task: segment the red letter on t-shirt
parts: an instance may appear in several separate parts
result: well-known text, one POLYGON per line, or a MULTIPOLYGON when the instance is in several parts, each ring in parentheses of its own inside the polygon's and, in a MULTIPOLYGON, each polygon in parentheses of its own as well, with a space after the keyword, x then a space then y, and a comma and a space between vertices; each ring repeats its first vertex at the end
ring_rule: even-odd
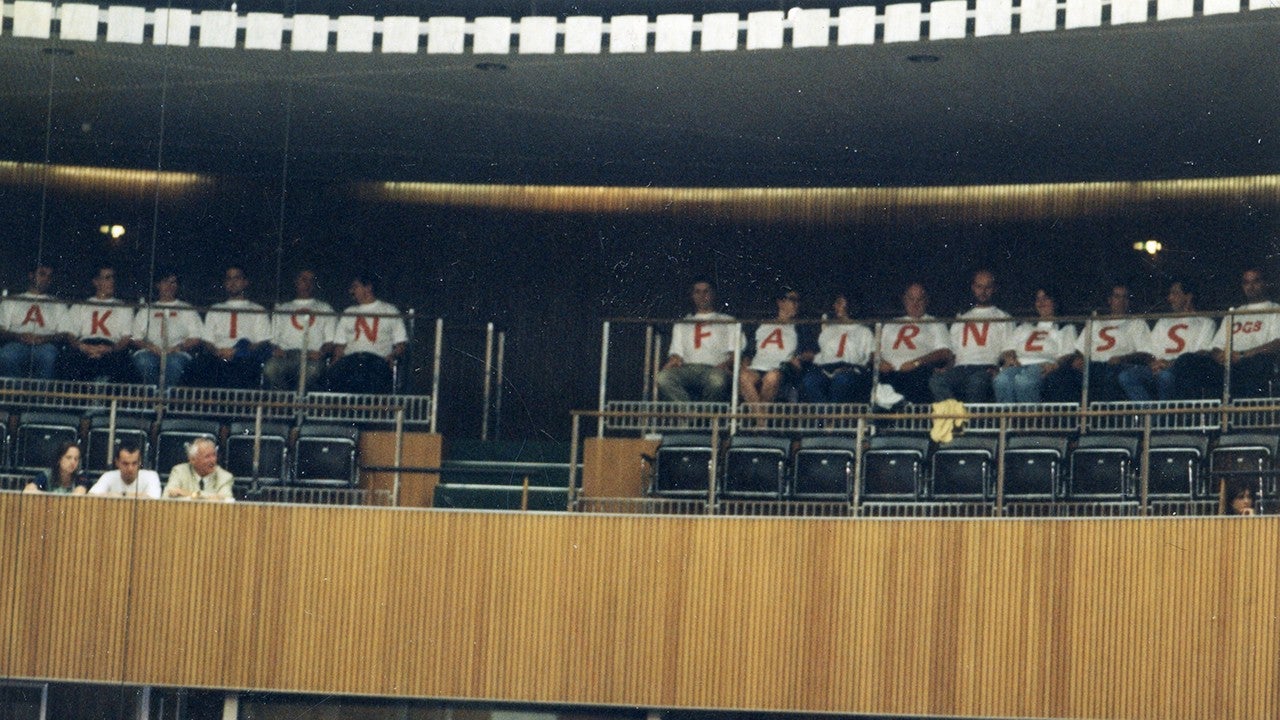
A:
POLYGON ((238 335, 238 314, 234 312, 230 313, 229 332, 229 339, 235 340, 238 335))
POLYGON ((1164 353, 1170 355, 1180 354, 1186 346, 1186 342, 1181 333, 1190 327, 1185 323, 1181 323, 1170 326, 1167 335, 1172 342, 1171 345, 1165 348, 1164 353))
POLYGON ((95 309, 92 314, 90 336, 100 335, 104 337, 111 337, 110 331, 105 323, 113 311, 109 310, 102 312, 95 309))
POLYGON ((1043 343, 1044 338, 1048 335, 1048 331, 1038 330, 1030 333, 1024 346, 1026 352, 1041 352, 1045 349, 1043 343))
POLYGON ((308 326, 313 326, 315 321, 315 316, 307 311, 299 311, 291 314, 291 323, 295 329, 302 331, 305 329, 299 320, 299 316, 308 317, 308 326))
POLYGON ((985 322, 980 325, 970 322, 966 322, 963 329, 962 340, 961 346, 969 347, 971 336, 976 347, 985 347, 988 341, 990 324, 985 322))
POLYGON ((847 332, 841 335, 837 350, 834 357, 841 358, 845 357, 847 342, 847 332))
POLYGON ((23 326, 33 323, 41 327, 45 327, 45 323, 41 309, 39 305, 31 305, 28 310, 21 324, 23 326))
POLYGON ((703 323, 696 323, 693 336, 694 346, 695 349, 701 349, 703 339, 712 337, 712 330, 706 329, 703 323))
POLYGON ((782 328, 775 328, 760 344, 760 348, 763 349, 771 345, 773 345, 780 349, 784 349, 784 345, 782 335, 782 328))
POLYGON ((1105 326, 1099 329, 1098 334, 1102 341, 1097 347, 1095 351, 1100 352, 1109 350, 1115 347, 1117 343, 1114 336, 1115 326, 1105 326))
POLYGON ((379 323, 380 317, 367 318, 359 315, 355 320, 355 339, 358 341, 363 333, 371 343, 376 343, 377 341, 379 323))
POLYGON ((921 330, 919 326, 915 325, 903 325, 900 329, 897 337, 892 347, 896 350, 904 346, 911 351, 917 349, 913 339, 920 334, 921 330))

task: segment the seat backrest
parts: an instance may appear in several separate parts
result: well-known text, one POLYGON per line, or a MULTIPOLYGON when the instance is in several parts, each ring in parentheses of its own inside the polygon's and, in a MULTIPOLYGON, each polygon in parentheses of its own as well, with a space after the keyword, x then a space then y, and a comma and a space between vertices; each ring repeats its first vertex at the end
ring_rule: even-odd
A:
POLYGON ((998 440, 993 437, 962 435, 954 438, 950 443, 940 443, 934 453, 961 452, 984 452, 993 458, 998 450, 998 440))
POLYGON ((1091 434, 1080 437, 1076 444, 1076 452, 1085 451, 1116 451, 1126 453, 1130 459, 1138 454, 1139 438, 1124 435, 1102 434, 1091 434))
POLYGON ((1034 451, 1054 453, 1060 459, 1065 457, 1068 443, 1067 438, 1058 436, 1022 435, 1007 438, 1005 451, 1034 451))
POLYGON ((855 437, 839 436, 814 436, 801 438, 798 451, 810 450, 845 450, 852 453, 857 451, 857 441, 855 437))
POLYGON ((917 452, 922 457, 928 455, 930 444, 929 438, 910 435, 883 434, 872 437, 869 444, 869 451, 898 451, 917 452))
POLYGON ((789 438, 762 436, 751 436, 737 435, 731 439, 729 448, 730 452, 737 450, 770 450, 780 452, 785 456, 789 456, 791 452, 792 442, 789 438))

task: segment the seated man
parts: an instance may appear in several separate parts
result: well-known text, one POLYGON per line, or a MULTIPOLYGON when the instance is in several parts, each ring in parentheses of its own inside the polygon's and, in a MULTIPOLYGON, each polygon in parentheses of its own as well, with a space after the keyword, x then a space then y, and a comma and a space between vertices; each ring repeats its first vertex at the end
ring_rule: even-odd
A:
POLYGON ((125 439, 117 449, 115 460, 116 469, 104 473, 96 483, 89 490, 89 495, 100 495, 155 498, 161 498, 161 481, 156 471, 141 469, 141 449, 135 441, 125 439))
POLYGON ((273 354, 264 366, 263 373, 269 388, 283 390, 297 390, 299 371, 305 368, 306 385, 310 386, 321 373, 323 355, 331 350, 336 320, 331 305, 313 296, 316 284, 315 272, 304 268, 295 277, 296 298, 289 302, 277 305, 272 317, 272 332, 273 354))
POLYGON ((188 461, 174 466, 171 470, 163 493, 164 497, 227 502, 233 501, 233 477, 231 473, 218 466, 217 447, 213 441, 207 438, 198 438, 189 443, 187 449, 188 461))
POLYGON ((936 370, 949 364, 954 357, 945 325, 926 314, 928 296, 922 284, 912 282, 904 291, 902 299, 905 315, 883 326, 879 352, 880 384, 890 386, 911 403, 925 404, 933 401, 929 383, 936 370))
POLYGON ((660 400, 679 402, 703 401, 708 402, 723 402, 730 398, 733 354, 742 341, 732 317, 715 311, 716 303, 715 284, 708 278, 696 278, 691 286, 690 295, 695 311, 685 317, 685 322, 673 324, 671 344, 667 361, 655 377, 660 400))
MULTIPOLYGON (((1137 401, 1187 399, 1219 396, 1221 392, 1221 373, 1217 372, 1216 387, 1214 379, 1216 367, 1210 351, 1216 328, 1215 320, 1207 317, 1190 315, 1183 317, 1167 317, 1156 320, 1145 351, 1152 357, 1149 363, 1132 365, 1120 372, 1119 381, 1128 399, 1137 401)), ((1166 299, 1174 313, 1194 313, 1197 288, 1190 280, 1180 279, 1170 283, 1166 299)))
POLYGON ((206 314, 202 338, 209 352, 196 358, 189 370, 188 384, 207 387, 242 388, 258 387, 262 365, 271 353, 270 340, 270 323, 264 307, 247 299, 245 294, 250 284, 242 267, 232 265, 226 269, 224 277, 225 301, 212 306, 206 314))
POLYGON ((407 349, 407 335, 404 323, 397 308, 389 303, 376 299, 377 277, 364 272, 353 279, 349 292, 356 304, 346 309, 338 322, 334 337, 334 363, 328 371, 328 388, 335 392, 385 394, 393 391, 392 365, 407 349))
POLYGON ((1078 338, 1077 351, 1069 365, 1062 368, 1064 381, 1073 395, 1079 396, 1082 389, 1084 367, 1087 360, 1089 373, 1089 401, 1113 401, 1125 399, 1119 380, 1120 374, 1129 367, 1150 362, 1151 358, 1146 351, 1151 331, 1144 320, 1128 317, 1130 301, 1128 285, 1118 283, 1111 286, 1107 297, 1108 314, 1091 320, 1078 338))
MULTIPOLYGON (((1231 395, 1235 397, 1262 397, 1268 395, 1270 382, 1275 374, 1275 363, 1280 350, 1280 306, 1268 299, 1268 286, 1262 271, 1255 267, 1242 273, 1241 288, 1247 304, 1232 309, 1232 313, 1220 325, 1212 343, 1212 355, 1220 366, 1230 360, 1231 395), (1228 326, 1230 326, 1230 356, 1226 352, 1228 326)), ((1216 380, 1221 388, 1223 368, 1219 368, 1216 380)))
POLYGON ((59 350, 57 342, 62 333, 66 310, 63 304, 48 294, 53 278, 53 269, 48 263, 40 263, 28 274, 29 282, 27 290, 23 293, 6 298, 0 305, 0 359, 0 376, 45 379, 53 378, 59 350))
POLYGON ((154 385, 160 381, 162 365, 165 388, 176 386, 181 380, 192 358, 191 352, 200 345, 204 327, 201 317, 190 304, 177 299, 179 280, 175 271, 162 270, 156 274, 156 301, 135 313, 132 331, 133 344, 137 349, 130 360, 143 383, 154 385))
POLYGON ((992 401, 992 383, 1001 351, 1007 344, 1015 325, 1009 322, 989 322, 993 319, 1008 319, 1010 315, 992 304, 996 284, 994 274, 988 270, 979 270, 972 278, 971 287, 974 303, 972 308, 956 318, 961 321, 950 325, 951 345, 955 353, 954 365, 931 376, 930 388, 934 401, 958 399, 965 403, 983 403, 992 401))
POLYGON ((109 265, 99 265, 92 281, 96 293, 84 302, 72 304, 68 310, 63 330, 69 336, 69 343, 62 356, 63 377, 73 380, 86 381, 98 380, 123 381, 129 367, 127 349, 130 344, 134 311, 115 296, 115 269, 109 265))

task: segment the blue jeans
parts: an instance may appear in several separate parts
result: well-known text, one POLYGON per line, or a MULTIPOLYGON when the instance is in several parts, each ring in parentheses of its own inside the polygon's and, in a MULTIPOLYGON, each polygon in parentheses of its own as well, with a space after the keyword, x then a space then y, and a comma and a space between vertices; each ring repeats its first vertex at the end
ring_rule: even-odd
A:
POLYGON ((869 403, 871 380, 871 373, 865 366, 851 366, 839 367, 811 367, 803 377, 804 400, 817 403, 869 403))
MULTIPOLYGON (((134 367, 140 376, 144 384, 154 385, 158 383, 160 368, 160 357, 154 353, 146 350, 137 350, 131 358, 134 367)), ((172 387, 178 385, 187 367, 191 361, 191 355, 185 352, 173 352, 168 354, 165 365, 165 387, 172 387)))
POLYGON ((1151 390, 1155 390, 1155 397, 1163 401, 1175 398, 1175 378, 1172 368, 1167 368, 1157 373, 1152 371, 1148 365, 1140 364, 1126 367, 1118 374, 1118 381, 1128 399, 1136 401, 1148 401, 1153 399, 1151 390))
POLYGON ((15 341, 0 347, 0 376, 20 378, 21 377, 30 377, 38 379, 51 379, 54 375, 55 364, 58 356, 58 347, 52 342, 29 345, 15 341))
POLYGON ((1002 403, 1039 403, 1041 399, 1041 388, 1044 376, 1043 364, 1036 364, 1015 366, 1003 368, 992 381, 996 401, 1002 403))

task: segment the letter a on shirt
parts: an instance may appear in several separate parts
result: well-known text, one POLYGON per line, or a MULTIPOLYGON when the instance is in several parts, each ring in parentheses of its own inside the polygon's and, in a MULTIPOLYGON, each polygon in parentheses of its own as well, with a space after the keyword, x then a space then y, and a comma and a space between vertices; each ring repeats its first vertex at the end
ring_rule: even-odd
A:
POLYGON ((28 310, 20 326, 26 326, 33 323, 41 328, 45 328, 45 321, 41 309, 39 305, 31 305, 28 310))
POLYGON ((761 349, 767 348, 771 345, 779 349, 783 349, 784 346, 782 334, 782 328, 775 328, 760 344, 761 349))

